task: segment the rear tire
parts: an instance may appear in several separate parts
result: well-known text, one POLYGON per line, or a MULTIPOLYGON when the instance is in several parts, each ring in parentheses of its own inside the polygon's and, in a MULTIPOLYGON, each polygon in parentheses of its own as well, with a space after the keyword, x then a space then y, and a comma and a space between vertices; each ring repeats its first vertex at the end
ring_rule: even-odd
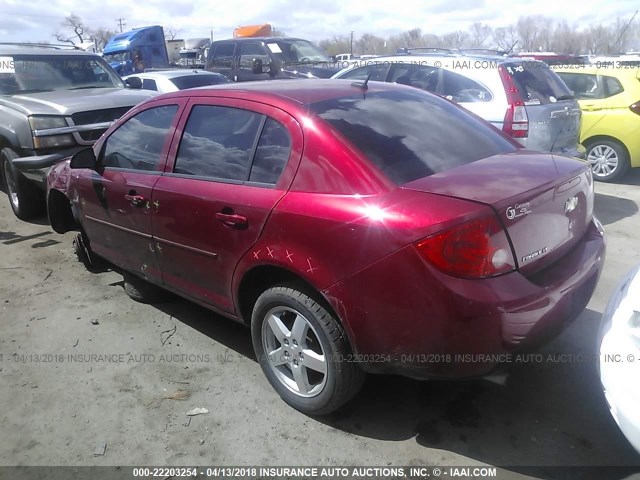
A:
POLYGON ((591 166, 593 174, 595 180, 605 182, 614 182, 619 180, 625 176, 630 167, 629 155, 623 145, 616 141, 606 140, 596 140, 586 144, 587 154, 587 159, 591 166))
POLYGON ((161 302, 170 300, 170 293, 130 273, 124 273, 123 276, 125 292, 134 300, 141 303, 161 303, 161 302))
POLYGON ((254 305, 251 326, 254 350, 265 375, 272 386, 286 403, 305 414, 314 415, 324 415, 335 411, 354 397, 362 387, 365 377, 364 371, 350 358, 351 350, 348 339, 341 324, 321 303, 308 294, 287 285, 273 287, 262 293, 254 305))
POLYGON ((5 148, 0 153, 0 161, 10 204, 15 215, 22 220, 26 220, 43 215, 45 210, 44 192, 20 173, 15 167, 12 162, 13 159, 19 158, 17 154, 9 148, 5 148))

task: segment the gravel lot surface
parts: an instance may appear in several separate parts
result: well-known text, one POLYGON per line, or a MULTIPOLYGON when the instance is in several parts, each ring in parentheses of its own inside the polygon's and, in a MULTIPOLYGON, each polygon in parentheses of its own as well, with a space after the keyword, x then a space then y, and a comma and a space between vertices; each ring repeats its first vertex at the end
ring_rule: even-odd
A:
MULTIPOLYGON (((361 394, 341 412, 325 418, 309 418, 288 407, 269 386, 253 356, 248 329, 179 298, 154 306, 136 303, 124 294, 121 275, 111 271, 92 274, 76 261, 71 248, 73 234, 55 235, 44 218, 28 224, 14 218, 4 194, 0 194, 0 465, 456 465, 485 464, 506 466, 510 478, 529 478, 528 466, 640 465, 640 456, 630 447, 611 418, 600 389, 596 366, 593 361, 535 362, 515 366, 503 385, 481 380, 468 382, 422 382, 396 377, 370 376, 361 394), (189 417, 185 414, 195 407, 205 407, 210 413, 189 417)), ((640 171, 635 171, 620 185, 597 184, 596 213, 608 232, 608 250, 605 270, 589 307, 570 328, 540 352, 592 355, 600 316, 619 278, 640 260, 640 171)))

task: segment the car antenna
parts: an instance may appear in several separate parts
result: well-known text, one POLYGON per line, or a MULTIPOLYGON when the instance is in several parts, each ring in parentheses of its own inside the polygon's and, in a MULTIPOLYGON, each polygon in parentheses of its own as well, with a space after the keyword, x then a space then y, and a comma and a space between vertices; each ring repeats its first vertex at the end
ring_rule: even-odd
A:
POLYGON ((363 98, 365 93, 368 89, 368 83, 372 73, 369 73, 368 77, 363 81, 365 82, 352 82, 351 85, 352 86, 359 88, 363 90, 363 98))

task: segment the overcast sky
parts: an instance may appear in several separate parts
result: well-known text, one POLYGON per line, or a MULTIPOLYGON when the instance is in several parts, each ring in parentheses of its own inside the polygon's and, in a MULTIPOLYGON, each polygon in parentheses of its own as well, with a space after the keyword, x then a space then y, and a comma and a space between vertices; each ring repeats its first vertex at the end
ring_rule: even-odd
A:
MULTIPOLYGON (((213 30, 214 39, 229 38, 236 26, 268 23, 290 35, 317 41, 337 35, 347 35, 353 30, 356 39, 365 32, 387 36, 414 28, 421 28, 424 33, 441 34, 460 29, 465 30, 475 21, 486 23, 495 28, 513 23, 521 16, 541 14, 549 16, 558 11, 559 0, 534 0, 530 2, 520 2, 512 0, 435 0, 427 2, 415 0, 403 0, 392 2, 378 2, 374 0, 230 0, 226 1, 206 0, 110 0, 99 2, 91 0, 0 0, 0 41, 55 41, 53 35, 66 15, 75 14, 81 17, 89 27, 118 29, 116 19, 124 17, 125 29, 156 24, 179 31, 179 38, 206 36, 213 30)), ((564 19, 579 29, 594 23, 609 24, 619 17, 629 20, 638 6, 638 0, 570 0, 562 3, 562 13, 556 14, 555 18, 564 19)), ((640 14, 634 22, 640 22, 640 14)))

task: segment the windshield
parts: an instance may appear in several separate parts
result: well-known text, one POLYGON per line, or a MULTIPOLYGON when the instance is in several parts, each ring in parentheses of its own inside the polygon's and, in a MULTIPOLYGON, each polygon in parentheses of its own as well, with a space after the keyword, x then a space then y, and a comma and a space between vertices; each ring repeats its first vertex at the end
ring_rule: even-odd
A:
POLYGON ((58 55, 52 56, 17 55, 12 57, 11 68, 3 70, 0 74, 0 94, 9 95, 30 92, 79 89, 84 88, 124 88, 123 82, 103 60, 96 56, 62 56, 58 55))
POLYGON ((130 52, 128 51, 122 51, 124 52, 119 52, 113 53, 103 54, 103 57, 107 62, 112 63, 116 62, 118 63, 125 62, 129 60, 130 60, 130 52))
POLYGON ((275 39, 266 43, 267 47, 274 55, 276 59, 284 64, 282 65, 298 63, 307 63, 322 62, 331 63, 331 59, 323 52, 311 43, 305 40, 287 39, 275 39))

